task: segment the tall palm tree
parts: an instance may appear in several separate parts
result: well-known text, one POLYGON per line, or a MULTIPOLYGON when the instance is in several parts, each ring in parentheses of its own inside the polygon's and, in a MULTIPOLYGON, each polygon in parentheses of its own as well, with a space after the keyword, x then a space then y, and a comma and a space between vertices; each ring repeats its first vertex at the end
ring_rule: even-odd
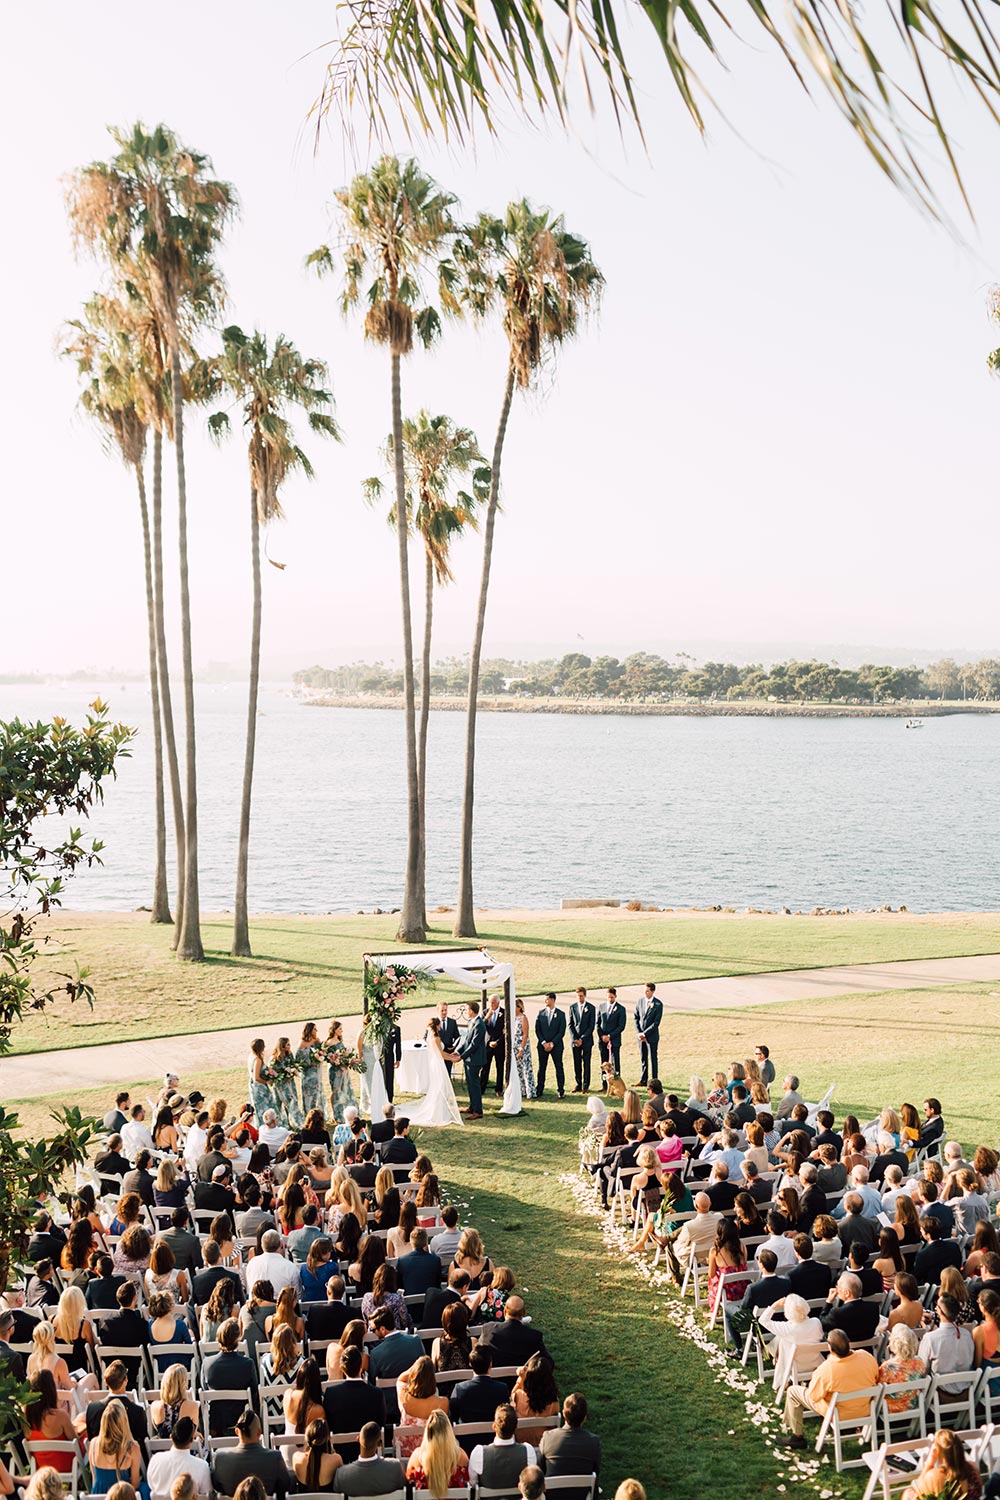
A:
POLYGON ((476 732, 479 680, 504 442, 515 389, 528 389, 562 343, 575 334, 583 317, 599 300, 604 278, 592 258, 586 241, 566 230, 563 219, 522 200, 510 203, 502 219, 483 214, 456 238, 454 272, 450 267, 445 277, 454 288, 450 298, 480 318, 499 313, 508 348, 506 376, 492 458, 479 597, 469 671, 459 886, 454 931, 455 937, 476 937, 473 891, 473 844, 476 732))
POLYGON ((187 498, 184 453, 182 346, 186 333, 217 314, 224 298, 224 284, 214 258, 226 226, 237 209, 233 186, 212 176, 210 159, 183 146, 169 129, 160 124, 150 132, 137 123, 130 132, 110 131, 118 150, 110 163, 95 162, 75 173, 68 194, 71 221, 78 241, 106 258, 113 276, 133 290, 156 319, 168 360, 178 494, 178 538, 185 717, 185 848, 183 914, 176 950, 181 959, 198 960, 205 958, 200 929, 196 739, 187 537, 187 498))
POLYGON ((128 306, 114 299, 97 295, 84 306, 82 318, 69 322, 60 352, 75 360, 83 385, 80 400, 83 410, 102 428, 107 444, 135 474, 139 501, 143 546, 147 617, 148 659, 154 752, 155 865, 150 921, 165 924, 172 923, 167 886, 163 751, 152 546, 145 480, 145 459, 150 419, 150 393, 143 369, 141 343, 130 323, 128 306))
MULTIPOLYGON (((248 918, 248 862, 259 677, 262 603, 260 557, 260 528, 283 516, 279 495, 287 476, 297 468, 312 478, 312 464, 296 442, 287 410, 298 405, 307 415, 311 432, 338 439, 340 435, 331 410, 333 397, 323 384, 329 374, 323 361, 303 358, 286 338, 279 334, 270 347, 265 335, 257 331, 249 335, 236 325, 224 329, 222 354, 213 362, 216 381, 237 399, 246 436, 250 475, 251 558, 253 594, 248 707, 244 773, 241 804, 232 955, 251 957, 248 918)), ((223 411, 210 418, 209 429, 217 438, 229 429, 229 416, 223 411)))
POLYGON ((568 121, 579 107, 594 110, 594 88, 606 89, 618 122, 631 118, 641 130, 641 95, 633 89, 631 58, 654 47, 663 51, 671 82, 697 129, 704 134, 706 105, 713 105, 696 49, 717 64, 720 37, 740 33, 744 22, 780 55, 807 92, 826 94, 886 178, 935 215, 941 211, 929 171, 934 143, 941 146, 952 178, 963 186, 947 132, 962 103, 950 87, 953 76, 984 105, 993 123, 1000 123, 1000 41, 989 9, 975 0, 902 4, 889 0, 863 7, 836 0, 727 0, 686 0, 681 4, 606 0, 590 6, 559 0, 542 7, 536 0, 421 0, 417 3, 385 4, 385 0, 351 0, 349 22, 335 43, 315 112, 319 123, 331 108, 366 112, 374 129, 384 131, 393 109, 408 126, 460 140, 471 136, 478 121, 494 132, 499 118, 513 108, 530 118, 568 121), (940 109, 936 88, 944 79, 946 107, 940 109), (653 34, 631 21, 644 16, 653 34), (913 123, 929 124, 923 140, 913 123))
MULTIPOLYGON (((359 303, 366 278, 372 278, 366 290, 365 337, 389 348, 394 473, 403 634, 403 663, 408 815, 406 873, 397 940, 410 944, 426 940, 426 917, 419 900, 420 832, 412 626, 409 581, 402 424, 401 359, 412 351, 414 335, 428 347, 441 329, 437 309, 423 297, 422 280, 428 265, 436 262, 454 229, 451 213, 455 198, 438 187, 413 161, 386 155, 334 196, 341 210, 346 241, 341 309, 346 315, 359 303)), ((321 246, 306 259, 321 275, 335 269, 335 256, 329 246, 321 246)))
MULTIPOLYGON (((425 543, 425 607, 421 665, 421 694, 417 741, 417 761, 420 837, 419 900, 421 911, 426 909, 426 776, 430 699, 434 589, 454 579, 450 563, 450 545, 466 527, 477 528, 477 510, 489 493, 490 474, 472 429, 458 427, 445 415, 432 416, 425 409, 402 422, 402 441, 408 522, 425 543), (471 490, 452 491, 457 478, 471 474, 471 490)), ((364 481, 365 496, 372 504, 382 497, 383 482, 377 477, 364 481)), ((388 463, 394 464, 394 443, 391 434, 384 449, 388 463)), ((389 512, 390 523, 398 524, 395 504, 389 512)))

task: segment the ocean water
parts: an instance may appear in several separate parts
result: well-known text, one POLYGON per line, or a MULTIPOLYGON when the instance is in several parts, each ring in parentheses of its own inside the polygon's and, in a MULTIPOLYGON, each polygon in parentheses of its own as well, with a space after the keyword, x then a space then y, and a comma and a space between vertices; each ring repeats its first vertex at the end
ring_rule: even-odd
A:
MULTIPOLYGON (((908 906, 913 911, 1000 909, 1000 715, 931 719, 920 732, 906 732, 900 719, 629 718, 485 713, 479 719, 476 897, 479 906, 553 907, 564 897, 617 897, 668 905, 908 906)), ((251 844, 251 908, 258 911, 346 912, 399 905, 405 843, 402 715, 396 711, 310 708, 276 687, 262 691, 251 844)), ((104 866, 74 877, 66 905, 82 909, 131 909, 149 902, 153 846, 148 695, 132 684, 102 690, 114 714, 140 730, 133 752, 90 822, 105 843, 104 866)), ((205 910, 231 909, 245 723, 245 690, 237 685, 198 687, 201 899, 205 910)), ((455 902, 464 715, 438 712, 430 717, 427 896, 430 906, 455 902)), ((79 722, 95 686, 0 686, 0 717, 47 718, 59 712, 79 722)))

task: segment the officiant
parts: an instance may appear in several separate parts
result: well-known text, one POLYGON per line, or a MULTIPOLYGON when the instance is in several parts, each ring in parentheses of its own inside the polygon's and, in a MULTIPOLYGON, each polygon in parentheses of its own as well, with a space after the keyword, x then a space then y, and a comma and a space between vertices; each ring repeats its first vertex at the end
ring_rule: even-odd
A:
MULTIPOLYGON (((453 1053, 459 1039, 460 1029, 457 1022, 449 1016, 449 1008, 447 1000, 441 1000, 437 1003, 436 1011, 440 1024, 439 1034, 445 1053, 453 1053)), ((446 1060, 447 1075, 452 1076, 453 1063, 446 1060)), ((425 1031, 424 1040, 427 1041, 427 1032, 425 1031)))

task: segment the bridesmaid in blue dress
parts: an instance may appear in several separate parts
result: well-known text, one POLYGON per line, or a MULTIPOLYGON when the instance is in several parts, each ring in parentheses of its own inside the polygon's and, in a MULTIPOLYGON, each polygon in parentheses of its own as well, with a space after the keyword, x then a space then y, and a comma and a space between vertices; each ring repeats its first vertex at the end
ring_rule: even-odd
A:
POLYGON ((315 1108, 322 1112, 324 1106, 323 1093, 319 1066, 312 1063, 309 1055, 312 1047, 319 1045, 320 1039, 315 1023, 309 1022, 304 1026, 300 1045, 295 1054, 296 1059, 302 1070, 300 1076, 301 1099, 303 1115, 307 1115, 315 1108))
POLYGON ((258 1128, 263 1125, 263 1117, 267 1110, 277 1108, 271 1090, 263 1076, 265 1043, 261 1037, 252 1042, 247 1062, 248 1072, 248 1089, 250 1100, 253 1105, 258 1128))
POLYGON ((332 1020, 328 1031, 327 1042, 343 1048, 344 1066, 329 1065, 328 1072, 333 1118, 337 1124, 343 1123, 345 1106, 357 1104, 350 1072, 345 1060, 351 1055, 344 1043, 342 1021, 332 1020))
MULTIPOLYGON (((273 1083, 272 1088, 280 1120, 290 1129, 299 1129, 304 1122, 299 1101, 295 1078, 292 1076, 273 1083)), ((286 1063, 294 1061, 294 1056, 291 1050, 289 1038, 280 1036, 272 1054, 272 1063, 286 1063)))

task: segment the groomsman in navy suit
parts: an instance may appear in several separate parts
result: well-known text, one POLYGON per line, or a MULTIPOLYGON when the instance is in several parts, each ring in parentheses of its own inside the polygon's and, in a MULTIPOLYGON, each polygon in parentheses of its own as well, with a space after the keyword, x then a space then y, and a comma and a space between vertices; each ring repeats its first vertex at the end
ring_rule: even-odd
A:
POLYGON ((583 986, 576 990, 577 998, 570 1008, 568 1025, 572 1043, 572 1053, 575 1081, 574 1093, 586 1093, 590 1091, 592 1054, 596 1021, 595 1005, 587 999, 587 991, 583 986))
MULTIPOLYGON (((448 1015, 448 1001, 440 1000, 436 1008, 440 1023, 439 1036, 443 1046, 445 1053, 454 1052, 460 1035, 460 1030, 456 1021, 448 1015)), ((452 1075, 453 1062, 445 1061, 449 1077, 452 1075)), ((428 1035, 425 1030, 425 1042, 428 1035)))
POLYGON ((658 1077, 658 1052, 659 1030, 663 1012, 662 1002, 655 995, 656 984, 647 983, 642 997, 635 1007, 634 1020, 638 1035, 641 1064, 640 1086, 646 1086, 650 1077, 658 1077))
POLYGON ((505 1040, 505 1014, 499 995, 490 996, 488 1009, 484 1019, 486 1034, 486 1061, 481 1074, 481 1087, 484 1092, 488 1087, 491 1071, 495 1065, 496 1076, 495 1093, 498 1098, 502 1098, 504 1090, 505 1040))
POLYGON ((609 1060, 613 1063, 615 1074, 620 1075, 620 1057, 621 1039, 627 1023, 626 1009, 617 1001, 617 988, 609 987, 607 991, 607 1000, 601 1003, 598 1012, 596 1027, 601 1045, 602 1060, 609 1060))
POLYGON ((558 1097, 564 1098, 564 1063, 563 1056, 566 1019, 564 1013, 556 1008, 556 994, 551 992, 546 997, 545 1005, 536 1016, 535 1029, 537 1045, 537 1078, 536 1095, 539 1099, 543 1097, 545 1077, 549 1060, 553 1061, 556 1077, 558 1097))

